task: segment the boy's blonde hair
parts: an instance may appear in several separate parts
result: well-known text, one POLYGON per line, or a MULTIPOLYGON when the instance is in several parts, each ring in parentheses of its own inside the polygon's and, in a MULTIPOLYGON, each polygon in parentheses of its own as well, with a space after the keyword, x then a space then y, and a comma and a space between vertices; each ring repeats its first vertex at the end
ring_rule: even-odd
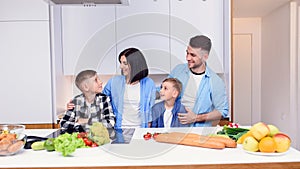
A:
POLYGON ((93 77, 97 74, 97 72, 93 70, 85 70, 83 71, 82 71, 76 76, 75 83, 77 87, 81 90, 82 90, 82 83, 86 80, 93 77))
POLYGON ((167 82, 168 82, 172 83, 174 88, 178 91, 178 94, 179 96, 182 90, 182 83, 176 78, 167 78, 165 79, 164 79, 162 83, 167 82))

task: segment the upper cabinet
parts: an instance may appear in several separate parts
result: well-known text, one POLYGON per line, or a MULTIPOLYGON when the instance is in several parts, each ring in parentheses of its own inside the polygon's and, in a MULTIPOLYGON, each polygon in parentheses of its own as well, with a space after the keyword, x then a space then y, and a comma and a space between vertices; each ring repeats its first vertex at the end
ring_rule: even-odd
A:
MULTIPOLYGON (((224 30, 224 23, 225 25, 224 18, 229 17, 229 12, 227 15, 224 11, 224 6, 225 1, 215 0, 180 0, 170 0, 170 33, 171 65, 172 68, 180 63, 186 63, 185 59, 187 46, 190 38, 196 35, 205 35, 209 37, 212 42, 212 46, 208 62, 209 67, 213 69, 215 72, 220 73, 224 72, 223 67, 223 62, 224 58, 227 54, 224 53, 224 49, 225 43, 224 37, 226 33, 224 30)), ((229 34, 231 32, 226 32, 229 34)))
POLYGON ((150 74, 168 74, 174 66, 180 63, 185 63, 185 55, 186 47, 190 38, 195 35, 204 34, 211 38, 213 45, 208 61, 210 67, 218 73, 224 73, 224 58, 230 56, 225 51, 226 44, 230 42, 225 38, 227 33, 224 26, 225 22, 224 18, 230 18, 230 13, 224 13, 224 7, 226 2, 218 0, 144 0, 131 0, 129 5, 99 5, 95 7, 73 6, 62 6, 62 36, 64 67, 64 73, 67 75, 73 75, 84 69, 91 68, 95 69, 101 74, 113 74, 120 73, 118 59, 118 54, 125 49, 131 47, 139 48, 144 54, 150 70, 150 74))
POLYGON ((3 21, 17 21, 26 20, 26 21, 33 20, 37 20, 35 21, 42 20, 49 20, 48 5, 47 1, 41 0, 1 0, 0 3, 0 22, 3 21))
POLYGON ((46 123, 54 123, 52 113, 52 81, 50 47, 50 28, 48 14, 49 16, 48 3, 43 0, 0 0, 0 60, 1 64, 0 69, 0 76, 3 80, 1 85, 0 92, 6 98, 1 101, 2 106, 0 123, 19 123, 23 124, 46 123))
POLYGON ((93 69, 97 70, 101 74, 112 74, 116 73, 116 64, 115 25, 115 6, 111 5, 106 6, 89 7, 75 6, 62 6, 62 35, 63 57, 64 74, 69 75, 73 75, 79 72, 84 69, 93 69))
POLYGON ((150 74, 167 74, 170 70, 169 37, 169 0, 161 0, 157 1, 149 0, 131 0, 129 6, 118 6, 116 12, 116 21, 117 53, 119 53, 123 50, 129 47, 134 47, 138 48, 142 51, 145 56, 149 68, 150 74))

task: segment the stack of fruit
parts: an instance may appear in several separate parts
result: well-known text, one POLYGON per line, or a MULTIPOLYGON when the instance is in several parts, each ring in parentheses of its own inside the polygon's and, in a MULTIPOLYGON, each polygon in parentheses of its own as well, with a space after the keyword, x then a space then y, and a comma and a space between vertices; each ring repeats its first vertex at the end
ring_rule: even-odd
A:
POLYGON ((274 153, 280 153, 285 152, 289 149, 291 142, 291 141, 288 135, 281 132, 279 130, 276 126, 269 124, 268 125, 262 122, 258 122, 251 127, 249 131, 240 137, 237 141, 238 144, 242 144, 243 145, 243 149, 249 151, 253 152, 274 153))

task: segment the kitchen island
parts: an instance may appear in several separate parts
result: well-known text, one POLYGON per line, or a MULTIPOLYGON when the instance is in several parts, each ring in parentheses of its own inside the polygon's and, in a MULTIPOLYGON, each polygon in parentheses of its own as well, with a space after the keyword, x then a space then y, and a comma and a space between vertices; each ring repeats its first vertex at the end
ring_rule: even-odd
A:
MULTIPOLYGON (((136 129, 129 144, 108 144, 94 148, 85 148, 77 149, 71 156, 63 157, 59 152, 48 152, 45 150, 36 151, 30 150, 23 150, 17 154, 12 156, 4 156, 0 157, 0 168, 71 168, 75 169, 80 168, 89 168, 93 169, 100 168, 124 168, 128 169, 135 168, 176 168, 181 169, 190 168, 217 168, 221 169, 236 168, 241 169, 252 168, 277 169, 290 168, 300 168, 300 152, 294 148, 290 148, 286 153, 280 154, 267 155, 252 154, 245 152, 239 144, 237 148, 226 148, 221 150, 204 148, 155 142, 153 139, 147 140, 143 140, 143 134, 150 132, 170 132, 174 131, 183 132, 190 132, 200 134, 205 134, 214 133, 219 129, 215 127, 204 128, 183 128, 161 129, 136 129)), ((24 134, 44 137, 55 131, 55 129, 27 129, 24 134)))

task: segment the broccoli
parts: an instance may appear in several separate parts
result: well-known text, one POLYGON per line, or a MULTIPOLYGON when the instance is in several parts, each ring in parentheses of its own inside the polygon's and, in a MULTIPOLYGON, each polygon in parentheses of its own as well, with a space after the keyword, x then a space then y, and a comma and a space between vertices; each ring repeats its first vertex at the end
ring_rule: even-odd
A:
POLYGON ((99 146, 110 142, 109 134, 107 129, 103 124, 99 122, 94 122, 96 123, 93 123, 90 129, 90 135, 91 139, 99 145, 99 146))

